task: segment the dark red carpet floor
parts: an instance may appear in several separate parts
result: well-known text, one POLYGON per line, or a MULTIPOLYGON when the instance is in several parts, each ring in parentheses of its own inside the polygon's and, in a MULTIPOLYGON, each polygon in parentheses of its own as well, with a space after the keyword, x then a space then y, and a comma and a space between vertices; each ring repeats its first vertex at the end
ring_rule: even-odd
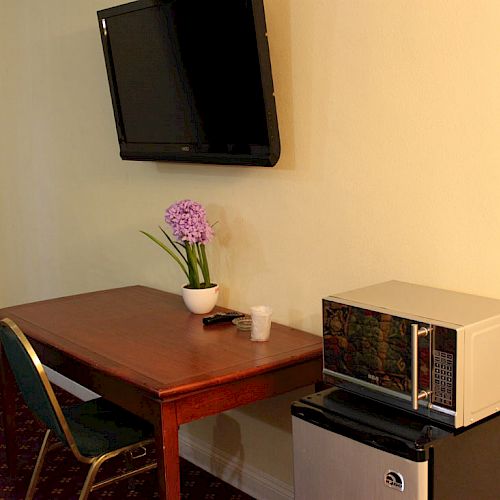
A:
MULTIPOLYGON (((18 467, 18 474, 15 481, 8 477, 6 465, 4 438, 0 420, 0 500, 18 500, 23 499, 28 485, 45 430, 32 416, 28 410, 18 398, 17 409, 17 434, 19 446, 18 467)), ((35 500, 72 500, 77 499, 89 466, 77 461, 68 449, 61 448, 50 452, 47 456, 39 482, 35 500)), ((193 500, 253 500, 251 497, 185 460, 181 459, 181 498, 193 500)), ((90 494, 90 500, 105 499, 153 499, 158 497, 156 473, 152 471, 98 490, 90 494)), ((125 470, 125 465, 121 458, 109 460, 98 474, 97 480, 114 475, 119 470, 125 470)), ((66 405, 76 401, 71 395, 54 387, 61 404, 66 405)), ((154 449, 149 455, 154 456, 154 449)))

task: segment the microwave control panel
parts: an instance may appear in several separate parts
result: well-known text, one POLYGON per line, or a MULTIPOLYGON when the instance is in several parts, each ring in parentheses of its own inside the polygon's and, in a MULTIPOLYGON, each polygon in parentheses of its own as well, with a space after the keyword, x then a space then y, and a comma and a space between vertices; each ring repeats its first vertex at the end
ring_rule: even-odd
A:
POLYGON ((432 379, 433 395, 433 402, 439 404, 451 407, 453 406, 454 394, 454 359, 453 354, 437 350, 433 350, 433 355, 434 359, 432 379))

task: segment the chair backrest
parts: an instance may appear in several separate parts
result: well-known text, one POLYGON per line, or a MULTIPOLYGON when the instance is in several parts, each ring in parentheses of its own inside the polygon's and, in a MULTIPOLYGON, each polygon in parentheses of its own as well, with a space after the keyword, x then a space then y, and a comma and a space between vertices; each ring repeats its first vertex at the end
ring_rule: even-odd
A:
POLYGON ((65 443, 69 445, 73 451, 76 446, 72 435, 69 430, 68 425, 43 367, 31 344, 21 330, 12 320, 5 318, 0 321, 0 340, 12 371, 25 402, 32 412, 65 443))

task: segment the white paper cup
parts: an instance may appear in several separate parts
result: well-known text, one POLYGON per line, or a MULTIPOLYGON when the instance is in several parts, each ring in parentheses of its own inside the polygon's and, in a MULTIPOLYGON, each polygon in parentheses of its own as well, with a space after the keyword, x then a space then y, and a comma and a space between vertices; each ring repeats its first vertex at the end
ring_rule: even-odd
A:
POLYGON ((250 308, 252 322, 251 337, 250 337, 252 341, 265 341, 269 340, 271 324, 271 319, 272 311, 271 307, 267 306, 254 306, 250 308))

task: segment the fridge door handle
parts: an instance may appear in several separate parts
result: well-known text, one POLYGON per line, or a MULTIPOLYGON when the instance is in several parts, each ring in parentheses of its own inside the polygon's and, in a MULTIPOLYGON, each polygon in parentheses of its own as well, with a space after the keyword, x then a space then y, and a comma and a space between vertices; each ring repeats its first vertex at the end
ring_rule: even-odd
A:
POLYGON ((418 410, 418 400, 427 398, 430 394, 430 391, 424 391, 426 390, 419 391, 418 382, 419 369, 418 356, 418 341, 419 337, 426 337, 430 332, 432 328, 423 327, 419 328, 418 322, 411 324, 411 385, 411 401, 413 410, 418 410))

